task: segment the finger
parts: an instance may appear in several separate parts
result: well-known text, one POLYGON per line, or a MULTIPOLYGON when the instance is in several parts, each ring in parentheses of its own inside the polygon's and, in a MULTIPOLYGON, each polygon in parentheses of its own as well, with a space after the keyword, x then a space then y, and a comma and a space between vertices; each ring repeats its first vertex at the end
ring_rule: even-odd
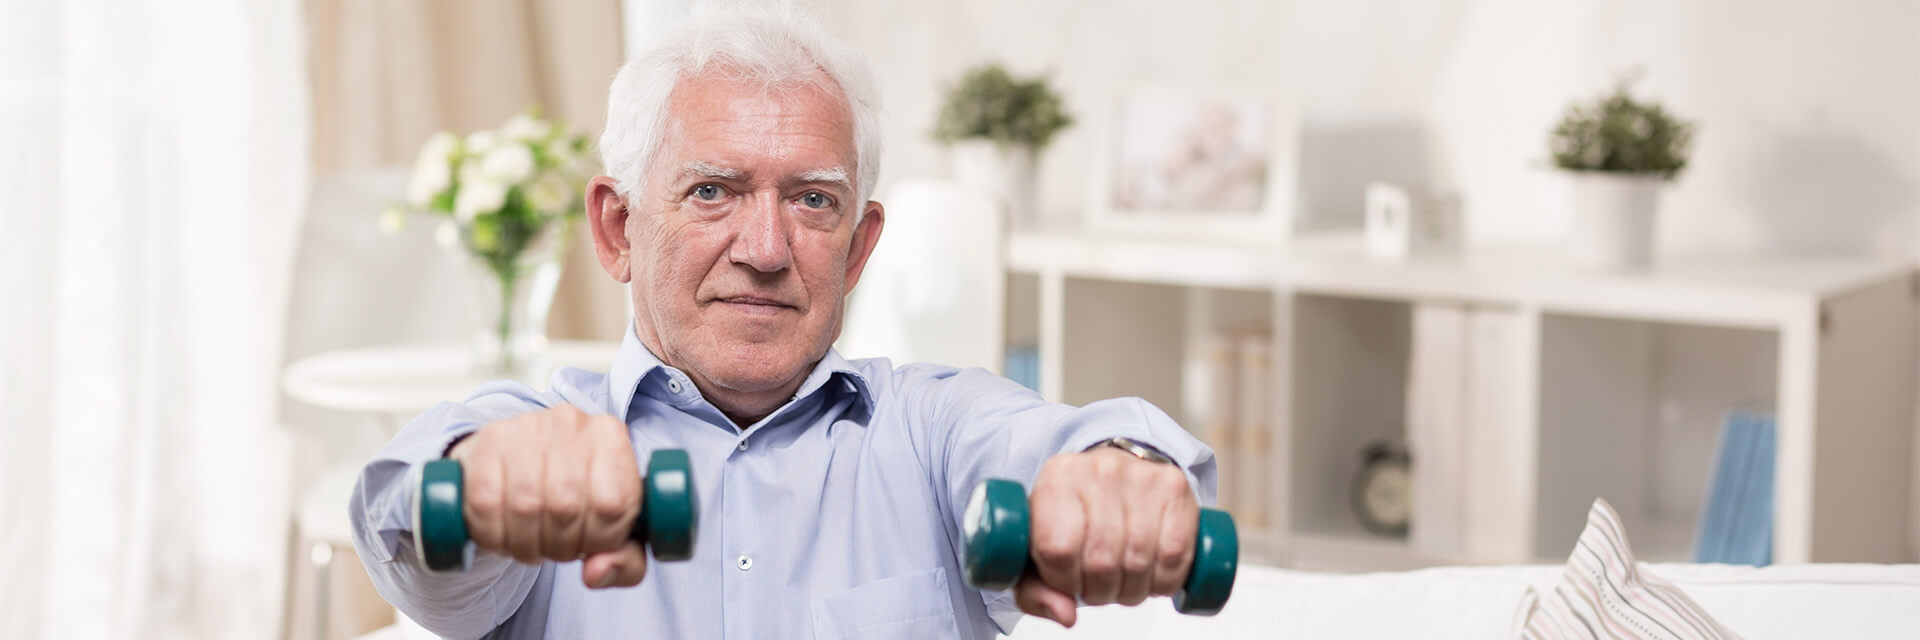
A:
POLYGON ((1133 500, 1121 500, 1125 517, 1125 540, 1121 557, 1121 579, 1116 601, 1126 606, 1136 606, 1145 600, 1151 591, 1159 540, 1159 520, 1164 508, 1161 503, 1140 492, 1130 492, 1126 495, 1139 496, 1133 500))
POLYGON ((567 429, 560 429, 549 442, 544 468, 542 524, 540 539, 541 554, 545 558, 563 562, 574 560, 580 555, 586 497, 585 456, 590 454, 579 438, 569 434, 567 429))
POLYGON ((640 480, 630 439, 626 438, 625 425, 607 417, 612 424, 596 428, 596 433, 609 429, 618 429, 613 434, 596 434, 592 448, 588 482, 586 521, 581 551, 589 554, 615 550, 628 541, 640 507, 640 480))
POLYGON ((1030 543, 1034 562, 1039 578, 1056 590, 1074 596, 1081 592, 1081 559, 1086 529, 1085 507, 1077 493, 1060 482, 1049 480, 1044 473, 1030 497, 1030 543))
POLYGON ((524 434, 504 443, 502 467, 505 487, 503 525, 505 551, 517 561, 526 564, 538 564, 541 560, 540 538, 543 514, 545 450, 544 439, 528 437, 524 434))
POLYGON ((586 557, 582 564, 582 578, 585 585, 590 588, 631 587, 639 584, 645 576, 647 563, 644 552, 639 542, 629 541, 616 550, 591 554, 586 557))
POLYGON ((1050 619, 1070 629, 1075 623, 1077 614, 1074 597, 1050 586, 1029 573, 1026 578, 1019 581, 1014 588, 1015 601, 1019 609, 1028 614, 1050 619))
MULTIPOLYGON (((463 500, 462 509, 471 539, 479 549, 497 552, 504 551, 504 535, 502 520, 504 505, 503 475, 500 457, 484 442, 474 442, 463 448, 459 457, 462 466, 463 500)), ((477 434, 470 438, 477 440, 483 436, 477 434)))
MULTIPOLYGON (((1126 542, 1124 505, 1100 481, 1082 484, 1080 494, 1085 507, 1086 529, 1084 545, 1081 556, 1081 590, 1078 595, 1082 603, 1094 606, 1116 603, 1121 587, 1121 564, 1126 542)), ((1100 474, 1095 477, 1102 477, 1108 474, 1100 474)))
POLYGON ((1168 502, 1159 524, 1158 558, 1152 590, 1153 595, 1173 595, 1184 585, 1191 567, 1197 538, 1198 505, 1182 479, 1181 496, 1185 499, 1178 499, 1168 502))

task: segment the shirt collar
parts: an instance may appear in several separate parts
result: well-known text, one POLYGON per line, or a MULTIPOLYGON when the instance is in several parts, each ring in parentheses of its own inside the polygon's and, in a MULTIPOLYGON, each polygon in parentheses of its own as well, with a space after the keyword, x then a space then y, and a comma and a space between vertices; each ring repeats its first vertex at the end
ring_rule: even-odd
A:
MULTIPOLYGON (((610 404, 615 416, 629 417, 634 398, 643 383, 664 384, 669 380, 686 378, 685 374, 664 364, 638 337, 633 322, 629 320, 622 343, 607 376, 610 404)), ((809 397, 822 390, 854 393, 870 414, 874 409, 875 401, 873 397, 870 382, 864 373, 831 347, 824 357, 816 364, 794 396, 795 400, 809 397)))

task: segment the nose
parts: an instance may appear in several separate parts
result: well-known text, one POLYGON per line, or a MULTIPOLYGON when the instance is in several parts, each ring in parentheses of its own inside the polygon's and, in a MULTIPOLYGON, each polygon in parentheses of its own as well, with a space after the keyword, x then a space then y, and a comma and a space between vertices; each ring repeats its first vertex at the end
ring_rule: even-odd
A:
POLYGON ((791 235, 787 226, 788 220, 781 212, 780 200, 776 195, 756 194, 745 208, 735 213, 736 231, 728 256, 733 263, 746 265, 760 272, 771 273, 787 269, 792 266, 791 235))

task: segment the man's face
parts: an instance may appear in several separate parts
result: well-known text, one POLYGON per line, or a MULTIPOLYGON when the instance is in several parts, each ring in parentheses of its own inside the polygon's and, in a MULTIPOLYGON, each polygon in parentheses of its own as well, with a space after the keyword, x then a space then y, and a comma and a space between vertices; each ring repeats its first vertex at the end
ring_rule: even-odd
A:
POLYGON ((755 419, 784 402, 837 337, 845 295, 854 286, 878 236, 882 216, 878 204, 858 202, 852 182, 858 171, 851 116, 846 101, 831 91, 810 87, 773 91, 728 80, 684 79, 670 98, 661 146, 646 171, 643 192, 632 195, 624 225, 631 255, 624 274, 607 262, 606 247, 599 247, 603 263, 616 278, 631 283, 638 336, 667 363, 687 371, 723 410, 755 419), (857 229, 855 221, 863 207, 870 212, 857 229))

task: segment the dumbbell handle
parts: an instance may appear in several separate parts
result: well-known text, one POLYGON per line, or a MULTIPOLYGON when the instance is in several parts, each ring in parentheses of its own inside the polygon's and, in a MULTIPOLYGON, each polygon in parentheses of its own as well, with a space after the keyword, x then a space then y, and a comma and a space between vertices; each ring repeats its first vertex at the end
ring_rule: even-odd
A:
MULTIPOLYGON (((688 456, 683 450, 665 449, 651 453, 643 483, 644 497, 631 534, 633 539, 649 546, 655 558, 664 561, 678 561, 690 558, 697 529, 696 503, 688 456)), ((414 543, 422 563, 432 571, 460 571, 466 569, 466 551, 469 535, 463 509, 464 491, 463 468, 458 460, 440 459, 423 464, 415 502, 414 543)))
MULTIPOLYGON (((999 591, 1012 587, 1033 566, 1029 544, 1030 510, 1024 488, 1014 481, 988 478, 975 488, 964 515, 966 555, 965 572, 968 583, 978 588, 999 591)), ((1237 528, 1228 512, 1203 507, 1199 513, 1194 553, 1186 581, 1174 597, 1175 610, 1185 614, 1211 616, 1221 609, 1230 595, 1237 570, 1238 550, 1237 528)))

